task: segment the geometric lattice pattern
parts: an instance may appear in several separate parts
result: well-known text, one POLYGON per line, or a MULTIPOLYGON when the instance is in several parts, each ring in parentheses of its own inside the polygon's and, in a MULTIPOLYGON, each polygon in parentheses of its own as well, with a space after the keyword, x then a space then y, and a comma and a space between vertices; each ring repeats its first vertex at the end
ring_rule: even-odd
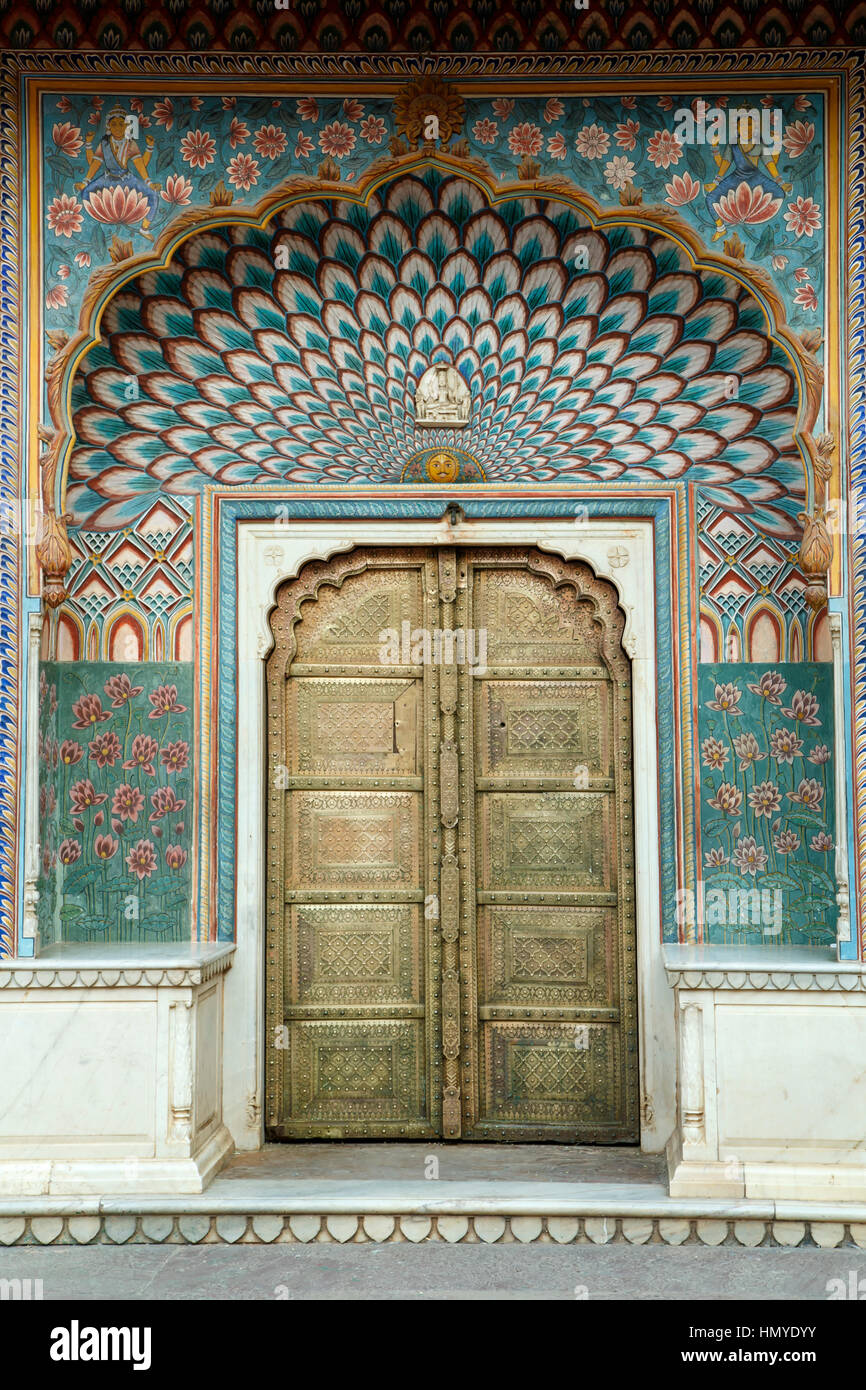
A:
POLYGON ((714 656, 703 655, 702 660, 731 661, 751 659, 750 637, 757 612, 770 613, 778 633, 778 659, 799 660, 824 659, 824 654, 813 651, 813 627, 805 597, 805 580, 799 568, 797 544, 784 542, 759 530, 745 518, 705 505, 700 515, 698 553, 701 615, 717 632, 714 656))
POLYGON ((522 1099, 535 1097, 554 1098, 568 1097, 579 1091, 586 1075, 586 1062, 579 1052, 558 1047, 533 1046, 515 1050, 512 1075, 515 1094, 522 1099))
POLYGON ((320 1048, 318 1077, 320 1090, 325 1093, 334 1092, 341 1095, 390 1096, 393 1085, 390 1049, 378 1049, 353 1047, 320 1048))
POLYGON ((574 859, 580 837, 580 827, 562 824, 534 823, 530 820, 512 822, 512 831, 510 843, 512 862, 518 867, 533 864, 549 867, 561 867, 569 865, 574 859))
POLYGON ((391 956, 392 935, 388 932, 368 933, 328 934, 320 947, 320 971, 325 976, 336 976, 354 978, 366 978, 389 975, 392 967, 391 956))
POLYGON ((192 498, 165 498, 156 499, 135 523, 118 531, 101 531, 90 528, 75 528, 69 532, 73 558, 68 577, 69 596, 52 621, 50 634, 52 659, 137 660, 181 655, 176 633, 179 622, 192 612, 193 561, 192 498))
POLYGON ((580 957, 579 944, 572 939, 515 934, 513 938, 513 973, 518 978, 575 978, 580 957))
POLYGON ((542 711, 519 711, 512 720, 508 732, 508 744, 515 748, 547 748, 553 741, 558 748, 572 748, 581 732, 582 720, 576 711, 554 709, 542 711))

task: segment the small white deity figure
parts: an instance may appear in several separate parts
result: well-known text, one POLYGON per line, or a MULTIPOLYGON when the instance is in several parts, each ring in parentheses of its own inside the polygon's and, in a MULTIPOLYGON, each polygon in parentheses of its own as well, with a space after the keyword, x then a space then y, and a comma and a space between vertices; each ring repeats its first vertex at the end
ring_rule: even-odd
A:
POLYGON ((437 363, 426 370, 420 378, 416 391, 416 423, 423 427, 440 426, 462 427, 468 423, 470 410, 470 391, 460 372, 452 366, 444 363, 437 363))

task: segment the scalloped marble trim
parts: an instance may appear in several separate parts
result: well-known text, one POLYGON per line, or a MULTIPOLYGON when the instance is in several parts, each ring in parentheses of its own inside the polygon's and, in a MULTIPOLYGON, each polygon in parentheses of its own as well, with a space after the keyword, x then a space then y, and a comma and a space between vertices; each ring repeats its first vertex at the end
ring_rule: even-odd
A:
POLYGON ((229 949, 214 957, 185 965, 172 966, 167 964, 113 966, 102 964, 89 967, 83 964, 41 963, 37 960, 26 961, 22 959, 0 962, 0 990, 38 988, 43 989, 149 987, 189 987, 199 985, 228 970, 232 963, 233 950, 229 949))
POLYGON ((836 992, 866 992, 866 975, 845 970, 803 970, 791 969, 775 970, 735 967, 726 969, 712 968, 685 969, 668 966, 666 972, 669 984, 680 989, 801 991, 836 992))
POLYGON ((201 984, 226 970, 230 962, 225 960, 187 969, 166 968, 84 969, 0 969, 0 989, 52 988, 57 989, 102 987, 107 988, 136 987, 189 987, 201 984))
POLYGON ((741 1248, 770 1247, 866 1248, 866 1221, 850 1221, 668 1216, 621 1216, 418 1214, 218 1214, 131 1214, 0 1216, 0 1245, 243 1244, 300 1243, 369 1243, 424 1242, 504 1244, 644 1244, 724 1246, 741 1248))

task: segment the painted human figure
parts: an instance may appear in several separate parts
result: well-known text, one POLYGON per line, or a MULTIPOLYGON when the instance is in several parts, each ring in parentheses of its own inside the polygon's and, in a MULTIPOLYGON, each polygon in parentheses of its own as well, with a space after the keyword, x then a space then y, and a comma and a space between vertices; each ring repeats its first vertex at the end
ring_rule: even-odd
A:
POLYGON ((704 184, 707 206, 716 225, 712 240, 718 240, 729 228, 715 211, 714 204, 745 181, 749 188, 761 186, 765 192, 780 198, 791 191, 792 184, 781 182, 777 162, 778 156, 774 154, 766 156, 760 141, 741 140, 738 144, 728 145, 722 153, 718 140, 714 138, 712 142, 714 158, 718 172, 715 180, 704 184))
POLYGON ((149 241, 154 239, 147 229, 158 205, 159 184, 147 180, 147 173, 153 150, 154 140, 152 136, 146 136, 146 148, 143 155, 136 141, 127 134, 127 117, 122 107, 117 104, 109 113, 106 124, 106 131, 95 151, 92 146, 92 134, 87 137, 85 147, 89 162, 84 181, 75 185, 76 191, 82 191, 84 198, 99 190, 118 186, 134 190, 148 200, 148 214, 139 225, 139 230, 149 241))

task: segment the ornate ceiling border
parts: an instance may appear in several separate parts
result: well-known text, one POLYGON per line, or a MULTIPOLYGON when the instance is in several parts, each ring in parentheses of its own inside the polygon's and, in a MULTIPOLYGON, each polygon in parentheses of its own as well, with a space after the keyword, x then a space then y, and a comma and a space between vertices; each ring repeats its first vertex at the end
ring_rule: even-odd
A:
POLYGON ((731 76, 776 74, 816 76, 821 68, 836 72, 857 67, 859 50, 849 48, 796 46, 770 49, 714 49, 532 53, 318 53, 151 52, 130 50, 125 52, 45 50, 7 51, 3 60, 11 69, 26 74, 184 77, 225 76, 249 80, 259 78, 408 79, 432 75, 450 81, 479 79, 538 80, 578 77, 585 79, 731 76))

